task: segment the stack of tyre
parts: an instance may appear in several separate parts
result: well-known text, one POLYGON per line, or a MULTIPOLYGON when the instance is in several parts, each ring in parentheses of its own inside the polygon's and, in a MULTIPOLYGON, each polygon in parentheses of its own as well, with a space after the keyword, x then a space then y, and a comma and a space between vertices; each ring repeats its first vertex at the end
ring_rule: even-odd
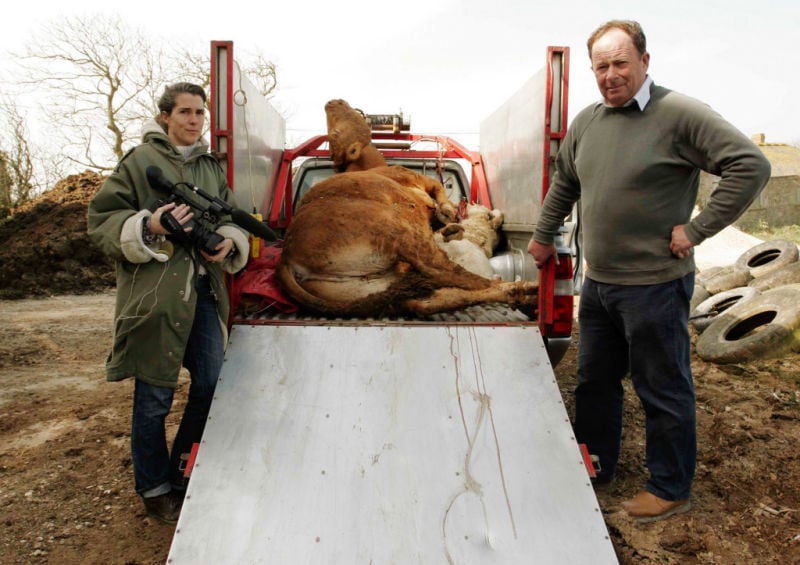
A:
POLYGON ((696 352, 702 359, 717 363, 737 363, 759 358, 775 357, 787 352, 800 349, 800 265, 798 247, 795 243, 785 240, 772 240, 754 246, 741 255, 733 265, 709 268, 697 274, 690 318, 690 322, 699 334, 696 344, 696 352))

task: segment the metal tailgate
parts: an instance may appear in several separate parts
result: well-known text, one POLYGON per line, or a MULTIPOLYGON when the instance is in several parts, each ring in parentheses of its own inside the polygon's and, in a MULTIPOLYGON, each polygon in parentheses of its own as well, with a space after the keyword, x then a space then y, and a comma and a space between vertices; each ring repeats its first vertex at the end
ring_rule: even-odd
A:
POLYGON ((440 325, 410 326, 234 325, 225 364, 167 563, 400 564, 618 563, 571 428, 538 329, 532 324, 510 326, 440 325))

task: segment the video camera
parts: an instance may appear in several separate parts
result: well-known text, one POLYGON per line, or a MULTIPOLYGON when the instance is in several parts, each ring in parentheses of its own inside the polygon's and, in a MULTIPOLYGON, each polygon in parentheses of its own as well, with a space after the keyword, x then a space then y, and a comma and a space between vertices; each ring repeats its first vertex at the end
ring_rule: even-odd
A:
MULTIPOLYGON (((198 187, 186 182, 172 183, 164 177, 161 169, 155 165, 146 168, 146 176, 149 184, 156 191, 170 194, 167 198, 158 200, 154 206, 153 210, 168 203, 185 204, 199 211, 202 218, 212 225, 218 224, 222 215, 230 215, 233 222, 249 232, 268 241, 274 241, 279 238, 270 228, 243 210, 234 208, 224 201, 205 192, 198 187), (205 208, 180 193, 178 189, 180 184, 207 200, 210 204, 205 208)), ((225 239, 219 234, 192 219, 182 225, 168 212, 161 215, 161 224, 175 240, 186 245, 193 246, 211 255, 218 253, 216 247, 225 239)))

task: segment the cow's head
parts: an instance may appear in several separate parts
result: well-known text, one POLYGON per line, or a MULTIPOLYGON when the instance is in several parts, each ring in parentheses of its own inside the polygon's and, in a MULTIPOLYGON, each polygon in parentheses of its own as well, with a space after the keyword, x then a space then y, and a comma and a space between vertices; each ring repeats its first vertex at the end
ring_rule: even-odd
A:
MULTIPOLYGON (((344 100, 336 99, 328 102, 325 106, 327 121, 328 137, 331 154, 336 170, 341 172, 347 170, 349 165, 365 158, 364 151, 371 147, 371 129, 363 114, 359 111, 354 109, 344 100)), ((378 154, 377 150, 369 151, 371 161, 376 157, 372 153, 378 154)), ((380 157, 381 162, 369 165, 374 166, 385 164, 380 157)), ((370 168, 366 166, 358 168, 370 168)))

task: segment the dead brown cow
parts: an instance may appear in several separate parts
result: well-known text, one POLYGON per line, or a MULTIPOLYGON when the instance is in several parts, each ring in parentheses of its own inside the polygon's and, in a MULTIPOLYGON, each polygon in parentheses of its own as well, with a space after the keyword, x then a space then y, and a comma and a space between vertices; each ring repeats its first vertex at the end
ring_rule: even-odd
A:
POLYGON ((434 241, 432 224, 438 221, 444 224, 453 221, 456 213, 441 184, 431 178, 398 166, 388 166, 380 153, 371 143, 370 127, 362 116, 341 99, 326 103, 329 143, 335 167, 341 172, 314 186, 302 199, 285 237, 281 258, 276 274, 284 290, 303 307, 327 316, 372 317, 405 314, 428 315, 483 303, 535 304, 537 285, 531 282, 508 282, 492 281, 469 272, 449 259, 434 241))

